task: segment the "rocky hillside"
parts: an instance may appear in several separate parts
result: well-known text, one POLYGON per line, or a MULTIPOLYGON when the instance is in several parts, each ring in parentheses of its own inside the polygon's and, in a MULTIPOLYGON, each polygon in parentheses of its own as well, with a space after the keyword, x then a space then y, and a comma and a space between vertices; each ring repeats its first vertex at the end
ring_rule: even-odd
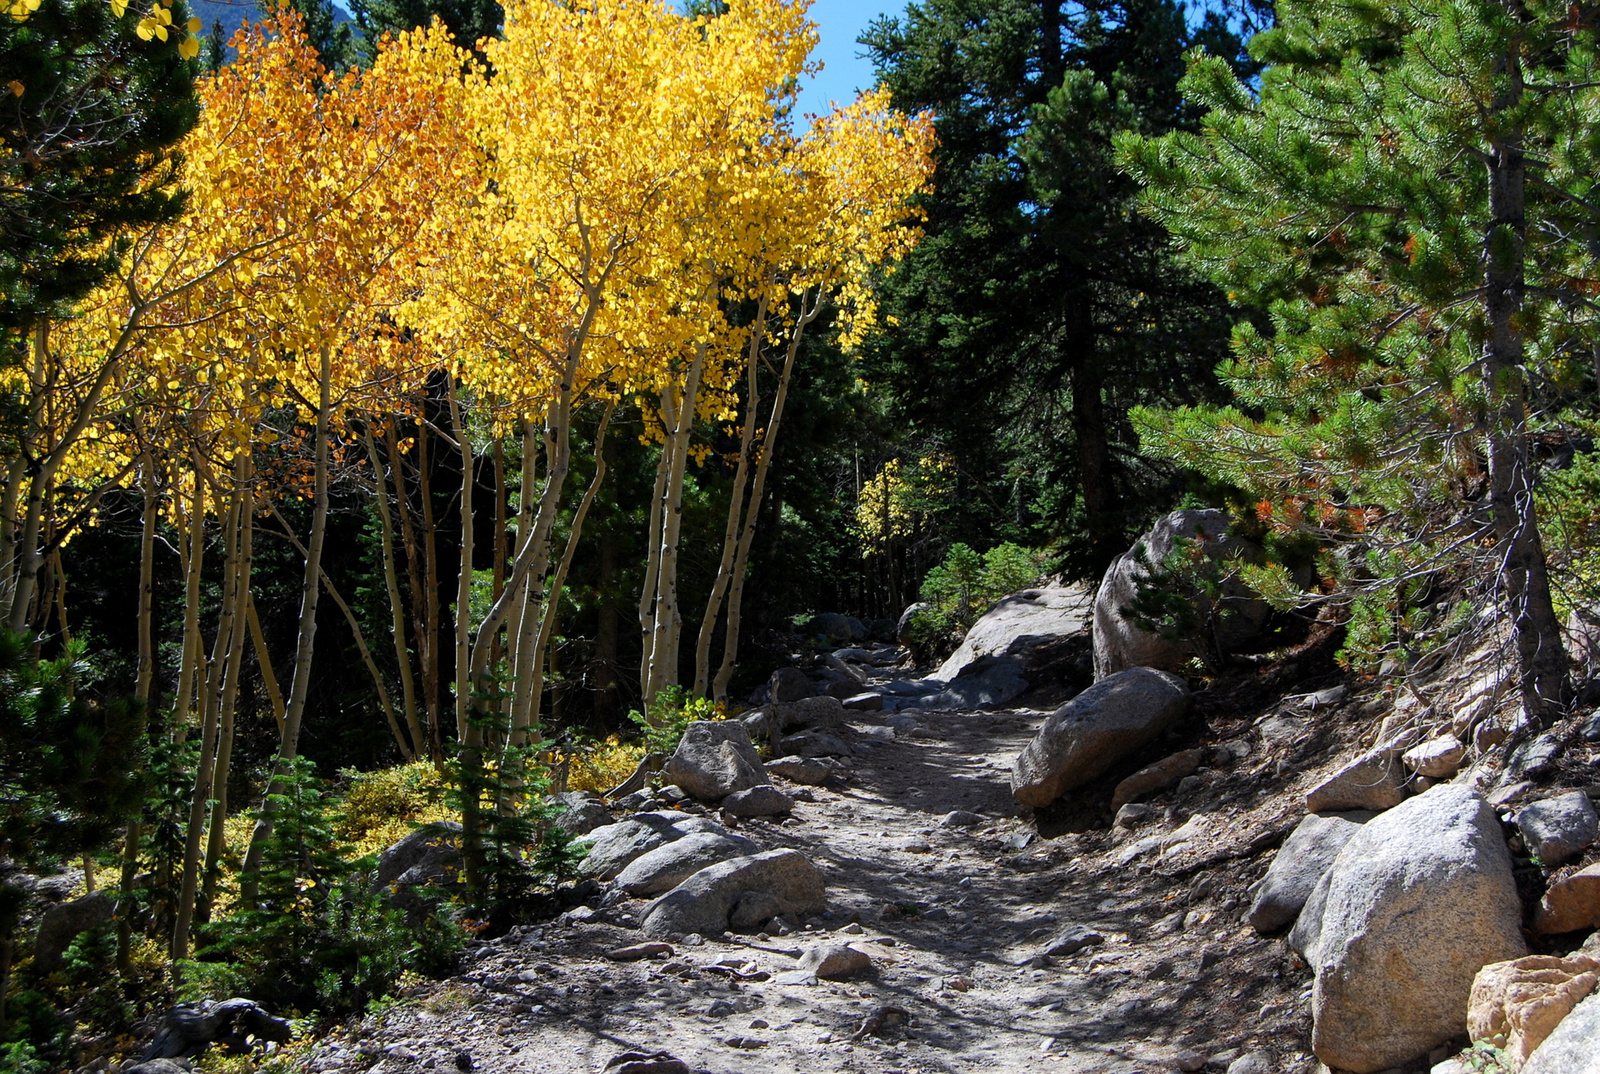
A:
MULTIPOLYGON (((582 882, 559 917, 473 946, 457 978, 415 986, 405 1000, 321 1043, 305 1062, 312 1071, 742 1072, 1051 1071, 1115 1074, 1156 1071, 1581 1074, 1600 1070, 1600 950, 1600 863, 1593 803, 1600 719, 1576 717, 1546 736, 1519 736, 1492 622, 1448 658, 1371 682, 1346 681, 1331 658, 1338 631, 1319 623, 1303 638, 1195 691, 1179 676, 1188 654, 1117 619, 1119 560, 1098 592, 1057 586, 1008 597, 937 672, 921 677, 895 645, 847 642, 812 665, 774 674, 768 703, 740 721, 694 724, 651 785, 611 802, 571 795, 564 821, 591 841, 582 882), (765 762, 751 738, 774 740, 765 762)), ((415 859, 389 862, 401 888, 448 869, 448 855, 414 842, 415 859)), ((1202 535, 1211 518, 1173 515, 1162 526, 1202 535)))

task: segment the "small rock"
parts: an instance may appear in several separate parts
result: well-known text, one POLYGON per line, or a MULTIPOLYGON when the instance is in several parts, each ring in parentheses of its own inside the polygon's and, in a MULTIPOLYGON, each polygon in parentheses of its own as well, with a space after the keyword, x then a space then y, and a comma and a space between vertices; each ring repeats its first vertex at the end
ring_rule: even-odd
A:
POLYGON ((1506 765, 1506 779, 1510 781, 1519 779, 1531 774, 1536 774, 1554 762, 1560 755, 1562 748, 1560 739, 1549 733, 1538 737, 1514 751, 1506 765))
POLYGON ((896 844, 897 849, 905 852, 923 854, 932 852, 933 847, 926 838, 914 837, 909 839, 903 840, 896 844))
POLYGON ((750 1037, 734 1036, 723 1041, 729 1047, 745 1050, 755 1050, 766 1046, 769 1041, 750 1037))
POLYGON ((832 773, 832 769, 822 763, 798 756, 788 756, 768 763, 765 768, 770 774, 780 776, 792 782, 812 786, 823 784, 832 773))
POLYGON ((615 949, 607 953, 606 956, 610 961, 625 962, 671 957, 675 952, 672 946, 664 942, 644 942, 615 949))
POLYGON ((1068 927, 1041 946, 1039 954, 1056 957, 1069 956, 1086 948, 1103 942, 1104 937, 1096 931, 1080 925, 1074 925, 1068 927))
POLYGON ((748 1028, 758 1030, 766 1029, 770 1028, 770 1023, 764 1019, 760 1018, 756 1018, 751 1021, 748 1028))
POLYGON ((794 800, 772 786, 763 784, 731 794, 722 801, 721 808, 732 816, 746 818, 773 816, 792 812, 794 800))
POLYGON ((1193 1074, 1204 1069, 1206 1062, 1205 1056, 1198 1052, 1190 1050, 1182 1050, 1174 1058, 1174 1063, 1178 1070, 1187 1074, 1193 1074))
POLYGON ((1252 1051, 1232 1061, 1227 1068, 1227 1074, 1273 1074, 1276 1069, 1274 1058, 1264 1051, 1252 1051))
POLYGON ((1447 779, 1455 774, 1466 754, 1466 746, 1453 736, 1447 735, 1422 743, 1407 750, 1402 756, 1402 762, 1411 770, 1422 776, 1435 779, 1447 779))
POLYGON ((1569 861, 1595 842, 1597 835, 1597 814, 1587 795, 1579 790, 1531 804, 1519 811, 1516 822, 1529 853, 1547 867, 1558 866, 1569 861))
POLYGON ((840 944, 832 944, 810 949, 799 958, 799 965, 801 969, 822 979, 831 980, 843 979, 870 971, 873 965, 870 955, 854 947, 840 944))
POLYGON ((841 933, 853 935, 862 935, 865 931, 859 923, 852 922, 842 927, 838 930, 841 933))
POLYGON ((628 1052, 615 1057, 606 1064, 605 1074, 691 1074, 690 1068, 686 1064, 663 1051, 654 1053, 628 1052))
POLYGON ((1131 827, 1149 820, 1158 812, 1155 808, 1146 804, 1136 803, 1130 803, 1121 807, 1117 812, 1114 822, 1115 827, 1131 827))
POLYGON ((954 810, 944 815, 940 820, 940 827, 947 828, 968 828, 980 826, 985 823, 986 818, 977 813, 964 810, 954 810))
POLYGON ((1585 742, 1594 743, 1600 742, 1600 711, 1597 711, 1588 718, 1580 728, 1579 735, 1585 742))
POLYGON ((1200 765, 1204 752, 1199 749, 1188 749, 1172 755, 1144 768, 1121 781, 1114 790, 1111 805, 1113 810, 1120 810, 1122 806, 1160 790, 1191 775, 1200 765))
POLYGON ((846 710, 874 712, 883 710, 884 700, 882 693, 867 691, 854 694, 841 702, 846 710))
POLYGON ((791 970, 777 973, 773 977, 773 983, 786 986, 801 986, 816 985, 819 981, 815 974, 807 970, 791 970))
POLYGON ((1553 935, 1590 928, 1600 927, 1600 863, 1596 863, 1552 883, 1547 889, 1533 918, 1533 931, 1545 935, 1553 935))
POLYGON ((1378 812, 1398 806, 1402 800, 1402 779, 1392 754, 1380 749, 1371 752, 1349 763, 1306 795, 1306 810, 1311 813, 1362 810, 1378 812))

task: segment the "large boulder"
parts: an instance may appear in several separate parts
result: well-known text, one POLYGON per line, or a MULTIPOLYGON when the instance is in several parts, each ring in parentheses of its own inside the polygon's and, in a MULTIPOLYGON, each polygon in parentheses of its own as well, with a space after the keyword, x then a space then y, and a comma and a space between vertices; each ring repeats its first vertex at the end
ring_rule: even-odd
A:
POLYGON ((1600 993, 1591 993, 1568 1014, 1533 1053, 1520 1074, 1600 1074, 1600 993))
POLYGON ((1012 657, 1024 660, 1034 649, 1066 636, 1081 634, 1088 629, 1093 606, 1092 595, 1083 584, 1065 585, 1054 583, 1049 586, 1025 590, 1004 597, 972 626, 959 647, 930 678, 949 683, 985 657, 1012 657))
POLYGON ((815 915, 826 910, 825 887, 822 875, 805 855, 789 848, 729 860, 704 868, 651 904, 643 914, 642 927, 645 934, 662 937, 677 934, 715 935, 727 930, 754 931, 774 917, 788 914, 815 915))
POLYGON ((935 693, 916 698, 904 703, 901 707, 940 711, 949 711, 996 708, 1028 691, 1030 684, 1021 659, 1011 656, 985 656, 970 663, 956 676, 935 693))
POLYGON ((715 802, 734 792, 769 782, 759 756, 751 743, 747 729, 738 721, 694 721, 688 725, 676 750, 664 768, 664 776, 691 796, 702 801, 715 802))
POLYGON ((462 827, 456 822, 439 822, 413 831, 380 853, 373 881, 375 890, 386 891, 391 902, 415 918, 424 917, 446 899, 464 889, 464 861, 460 847, 462 827))
POLYGON ((1345 844, 1323 882, 1319 928, 1304 952, 1314 972, 1312 1045, 1317 1058, 1331 1067, 1366 1074, 1409 1062, 1460 1034, 1473 980, 1482 966, 1523 957, 1527 952, 1520 927, 1521 913, 1508 850, 1492 808, 1464 787, 1443 784, 1370 820, 1345 844))
POLYGON ((80 934, 110 925, 116 908, 116 900, 109 891, 100 890, 51 907, 43 915, 33 946, 33 969, 37 974, 46 975, 60 968, 67 949, 80 934))
POLYGON ((579 864, 578 871, 582 875, 605 881, 614 879, 635 860, 659 847, 698 832, 727 835, 723 826, 708 818, 694 816, 674 810, 638 813, 625 820, 593 830, 586 838, 590 845, 588 852, 579 864))
POLYGON ((1478 974, 1471 991, 1467 1021, 1470 1039, 1504 1049, 1514 1070, 1520 1067, 1583 998, 1589 995, 1600 980, 1600 961, 1581 955, 1564 958, 1541 955, 1530 956, 1484 967, 1478 974))
MULTIPOLYGON (((1122 609, 1133 603, 1140 582, 1150 575, 1146 563, 1158 568, 1183 540, 1196 542, 1221 573, 1220 563, 1237 557, 1258 558, 1261 550, 1254 543, 1228 534, 1229 517, 1223 510, 1178 510, 1157 521, 1130 551, 1117 557, 1108 568, 1093 603, 1094 674, 1097 680, 1130 667, 1150 667, 1177 671, 1195 654, 1187 642, 1165 638, 1140 628, 1123 615, 1122 609)), ((1223 652, 1232 651, 1257 636, 1271 609, 1235 577, 1222 578, 1219 607, 1208 602, 1198 610, 1202 618, 1218 613, 1214 635, 1223 652)))
POLYGON ((1249 923, 1261 934, 1273 933, 1290 924, 1299 916, 1307 901, 1344 846, 1374 814, 1364 811, 1344 813, 1311 814, 1301 822, 1279 850, 1259 887, 1249 914, 1249 923))
POLYGON ((712 864, 755 853, 758 849, 752 841, 744 837, 707 831, 691 833, 683 837, 663 844, 635 858, 616 877, 617 885, 628 894, 636 897, 655 896, 672 889, 702 869, 712 864))
POLYGON ((1012 775, 1012 793, 1020 803, 1038 808, 1049 804, 1064 793, 1097 778, 1121 760, 1143 748, 1176 725, 1188 711, 1190 700, 1189 686, 1173 674, 1148 668, 1131 668, 1096 683, 1054 712, 1017 758, 1012 775))

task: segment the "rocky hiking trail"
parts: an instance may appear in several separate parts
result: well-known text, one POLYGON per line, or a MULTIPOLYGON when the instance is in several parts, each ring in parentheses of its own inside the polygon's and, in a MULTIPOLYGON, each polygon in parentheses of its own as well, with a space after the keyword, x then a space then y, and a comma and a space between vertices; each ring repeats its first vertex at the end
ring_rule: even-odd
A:
MULTIPOLYGON (((827 784, 810 788, 776 781, 797 800, 789 817, 724 822, 763 849, 794 848, 815 862, 827 883, 827 910, 786 935, 736 936, 658 945, 652 957, 616 962, 609 954, 649 939, 636 929, 645 901, 609 899, 474 947, 457 979, 426 984, 401 1004, 327 1043, 308 1063, 313 1070, 367 1069, 389 1073, 442 1066, 491 1071, 597 1072, 620 1055, 668 1053, 692 1070, 709 1072, 972 1071, 1150 1072, 1176 1070, 1310 1070, 1302 980, 1280 945, 1261 939, 1240 920, 1250 856, 1282 837, 1280 817, 1265 817, 1217 831, 1192 823, 1171 846, 1162 841, 1186 827, 1177 814, 1153 826, 1161 846, 1138 849, 1132 834, 1058 817, 1056 839, 1043 839, 1010 793, 1011 763, 1049 713, 1035 708, 993 711, 918 712, 914 721, 856 712, 841 730, 855 754, 827 784), (872 959, 870 972, 844 981, 821 980, 799 968, 796 956, 827 944, 848 944, 872 959)), ((690 802, 677 809, 717 815, 690 802)))

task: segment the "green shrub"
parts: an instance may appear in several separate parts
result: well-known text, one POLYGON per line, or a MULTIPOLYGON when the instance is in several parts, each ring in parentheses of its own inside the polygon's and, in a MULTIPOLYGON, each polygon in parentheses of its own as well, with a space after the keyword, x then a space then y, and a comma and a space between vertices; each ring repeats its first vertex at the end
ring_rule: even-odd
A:
POLYGON ((461 932, 447 923, 431 922, 416 927, 368 886, 373 857, 357 857, 337 832, 336 803, 307 760, 296 759, 273 800, 277 815, 262 858, 257 904, 236 904, 225 917, 203 928, 196 962, 189 964, 185 991, 190 998, 221 998, 241 992, 279 1010, 319 1011, 328 1017, 361 1012, 369 1002, 390 992, 405 969, 431 972, 448 968, 449 953, 460 943, 461 932))
POLYGON ((640 728, 649 752, 668 754, 675 752, 684 732, 691 722, 726 719, 726 711, 722 706, 708 699, 693 696, 681 686, 672 685, 659 692, 647 716, 635 710, 628 713, 628 718, 640 728))
POLYGON ((1043 553, 1006 542, 981 555, 965 544, 958 543, 951 546, 943 563, 929 571, 921 586, 921 599, 928 605, 913 618, 912 631, 917 643, 937 649, 965 632, 1002 597, 1040 582, 1049 569, 1049 559, 1043 553))

